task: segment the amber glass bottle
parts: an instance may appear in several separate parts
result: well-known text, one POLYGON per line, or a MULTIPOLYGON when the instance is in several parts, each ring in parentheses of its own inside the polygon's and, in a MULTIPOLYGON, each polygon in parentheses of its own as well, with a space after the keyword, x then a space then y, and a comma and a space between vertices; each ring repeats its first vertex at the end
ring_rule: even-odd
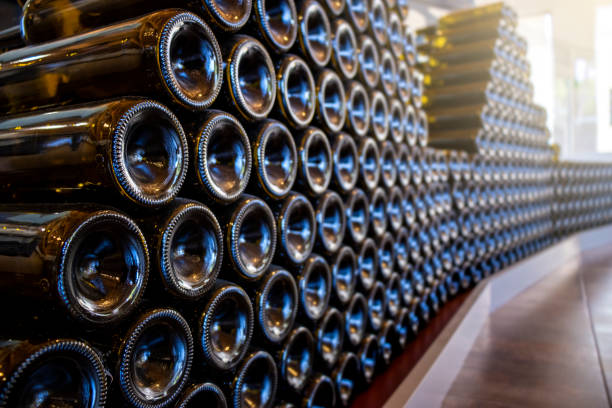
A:
POLYGON ((219 93, 222 81, 221 52, 214 35, 208 26, 196 15, 178 10, 164 10, 83 34, 55 41, 13 50, 0 55, 0 112, 13 113, 49 106, 97 100, 127 95, 152 96, 165 95, 166 99, 190 109, 201 110, 209 106, 219 93))
POLYGON ((105 368, 98 354, 88 345, 80 341, 67 339, 59 339, 39 343, 26 340, 0 340, 0 365, 3 374, 0 378, 0 405, 8 407, 29 406, 69 407, 76 406, 86 408, 104 407, 107 394, 107 385, 105 368))
POLYGON ((58 307, 73 318, 91 324, 104 324, 120 320, 132 311, 140 301, 146 285, 149 269, 149 253, 141 231, 134 222, 119 212, 92 205, 79 204, 75 205, 0 207, 0 219, 3 227, 0 231, 0 287, 5 296, 19 296, 19 301, 34 299, 58 307))
POLYGON ((250 15, 252 4, 250 0, 73 0, 69 1, 59 0, 31 0, 25 2, 22 23, 23 34, 29 43, 37 43, 76 35, 115 23, 117 20, 133 18, 155 11, 175 7, 188 10, 201 15, 216 26, 225 30, 237 30, 246 23, 250 15), (120 16, 116 13, 120 10, 120 16))
POLYGON ((252 154, 250 141, 242 124, 231 114, 216 110, 208 110, 203 114, 195 116, 191 123, 186 124, 188 136, 191 146, 191 166, 193 170, 187 183, 190 193, 210 199, 217 203, 226 204, 236 201, 245 190, 250 180, 252 168, 252 154))
POLYGON ((5 200, 40 201, 65 198, 91 200, 91 193, 114 192, 114 199, 120 196, 134 203, 145 206, 159 206, 170 202, 176 195, 184 180, 188 163, 188 147, 183 129, 175 116, 164 106, 152 101, 140 99, 121 99, 98 104, 81 105, 59 110, 47 111, 26 116, 11 117, 0 120, 0 137, 4 141, 0 153, 0 182, 5 200))
POLYGON ((214 284, 219 273, 223 259, 223 235, 215 214, 206 206, 196 201, 178 198, 169 205, 154 214, 140 218, 139 223, 148 240, 153 258, 153 269, 158 275, 151 278, 149 293, 151 297, 152 290, 156 290, 156 295, 163 296, 171 295, 181 299, 192 300, 200 299, 214 284))

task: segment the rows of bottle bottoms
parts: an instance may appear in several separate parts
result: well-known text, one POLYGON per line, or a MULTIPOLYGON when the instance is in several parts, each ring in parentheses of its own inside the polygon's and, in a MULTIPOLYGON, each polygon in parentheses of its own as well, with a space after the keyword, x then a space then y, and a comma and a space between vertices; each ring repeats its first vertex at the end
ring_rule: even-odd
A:
MULTIPOLYGON (((155 10, 178 5, 134 0, 120 4, 126 21, 117 22, 112 1, 75 1, 69 5, 53 0, 27 2, 18 40, 32 45, 0 54, 0 107, 9 116, 1 120, 0 180, 3 192, 0 288, 6 294, 5 307, 19 305, 1 348, 0 406, 26 405, 34 400, 85 407, 130 405, 138 407, 189 406, 344 406, 397 356, 451 297, 572 232, 610 222, 611 171, 607 165, 554 164, 540 109, 529 102, 530 83, 503 79, 496 88, 471 86, 469 102, 485 103, 487 111, 469 112, 459 121, 455 111, 440 116, 433 101, 449 98, 429 92, 424 105, 434 113, 429 120, 422 109, 423 86, 441 75, 419 75, 414 35, 403 23, 408 11, 404 1, 334 1, 210 3, 184 2, 186 10, 155 10), (476 155, 426 148, 430 123, 436 132, 445 117, 456 127, 469 122, 465 136, 479 123, 476 155)), ((473 149, 466 142, 441 147, 473 149)), ((464 69, 462 81, 474 73, 464 69)))

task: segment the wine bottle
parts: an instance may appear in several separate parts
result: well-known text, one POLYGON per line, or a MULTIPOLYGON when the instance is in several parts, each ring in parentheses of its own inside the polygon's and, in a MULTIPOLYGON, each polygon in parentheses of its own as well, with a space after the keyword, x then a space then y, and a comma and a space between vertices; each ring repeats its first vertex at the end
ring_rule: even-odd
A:
POLYGON ((400 273, 410 267, 409 246, 408 240, 410 236, 407 227, 401 227, 396 234, 395 239, 394 253, 395 255, 395 263, 400 272, 400 273))
POLYGON ((401 308, 402 296, 402 291, 400 277, 399 273, 393 272, 385 285, 386 299, 387 303, 386 307, 387 315, 392 319, 397 318, 401 308))
POLYGON ((177 399, 186 385, 192 366, 194 347, 192 333, 186 320, 178 313, 171 309, 153 309, 142 314, 132 325, 122 338, 117 354, 113 353, 111 360, 116 359, 116 378, 121 396, 133 406, 146 407, 168 406, 177 399))
POLYGON ((405 43, 404 32, 399 14, 390 7, 391 11, 389 12, 388 23, 388 28, 389 32, 388 35, 390 48, 393 53, 393 55, 397 61, 403 60, 403 54, 405 43))
MULTIPOLYGON (((251 143, 241 123, 231 114, 216 110, 208 110, 202 115, 193 118, 187 128, 191 146, 193 171, 187 184, 190 195, 206 198, 220 204, 228 204, 236 201, 248 186, 253 166, 253 155, 257 161, 260 150, 252 154, 251 143)), ((254 135, 253 149, 258 149, 261 145, 254 135)), ((257 185, 258 177, 251 184, 257 185)), ((258 166, 258 172, 264 171, 258 166)))
POLYGON ((384 320, 386 305, 386 294, 385 287, 382 282, 376 281, 373 286, 368 295, 367 301, 368 305, 368 317, 369 327, 372 331, 377 332, 381 329, 384 320))
POLYGON ((329 307, 323 316, 317 323, 316 327, 313 332, 316 342, 317 362, 322 368, 331 369, 336 363, 340 357, 342 350, 344 335, 344 324, 343 315, 335 308, 329 307))
POLYGON ((352 25, 358 33, 364 33, 367 29, 369 25, 369 5, 367 0, 346 0, 346 4, 344 12, 346 18, 350 21, 352 25))
POLYGON ((492 60, 498 58, 504 59, 509 64, 515 65, 517 69, 522 70, 526 75, 530 70, 530 68, 522 56, 515 55, 512 48, 507 42, 500 38, 493 37, 458 45, 448 49, 432 49, 429 54, 428 67, 434 68, 443 67, 472 62, 484 59, 492 60))
MULTIPOLYGON (((451 66, 442 66, 431 69, 424 75, 424 81, 428 88, 437 88, 483 81, 483 80, 498 81, 502 78, 506 78, 510 82, 510 76, 514 77, 518 74, 519 78, 524 75, 507 64, 501 57, 494 59, 485 59, 472 62, 451 64, 451 66)), ((523 80, 528 80, 525 78, 514 80, 520 83, 523 80)))
POLYGON ((398 12, 401 19, 401 21, 405 21, 408 19, 410 11, 410 2, 407 0, 397 0, 395 6, 398 12))
POLYGON ((429 135, 429 122, 427 114, 424 109, 418 109, 416 112, 416 127, 417 141, 417 145, 424 148, 428 145, 429 135))
POLYGON ((24 406, 77 406, 91 408, 104 407, 107 395, 107 382, 105 368, 99 355, 87 343, 69 339, 58 339, 37 343, 30 340, 0 340, 0 364, 3 374, 0 383, 0 405, 8 407, 24 406))
POLYGON ((366 239, 369 225, 369 204, 367 196, 363 190, 356 188, 349 193, 345 203, 347 226, 347 233, 344 238, 350 243, 361 244, 366 239))
POLYGON ((310 196, 320 196, 326 191, 331 181, 332 175, 332 152, 330 143, 325 133, 319 129, 314 127, 308 127, 299 137, 298 149, 299 165, 297 184, 304 193, 310 196))
MULTIPOLYGON (((429 214, 426 202, 425 203, 426 188, 422 184, 418 189, 415 195, 414 200, 414 204, 418 221, 421 226, 427 226, 429 223, 429 214)), ((422 168, 421 166, 418 167, 422 168)))
POLYGON ((405 225, 411 227, 415 224, 416 220, 416 212, 414 200, 415 200, 414 191, 412 186, 408 186, 404 189, 404 193, 402 201, 402 207, 405 225))
POLYGON ((324 69, 319 74, 316 80, 316 114, 317 122, 321 125, 323 129, 329 133, 338 133, 344 126, 347 115, 346 108, 346 98, 343 84, 338 75, 333 71, 329 69, 324 69))
POLYGON ((439 50, 448 49, 460 45, 488 38, 498 38, 502 39, 512 47, 514 52, 524 55, 526 51, 526 44, 524 40, 517 35, 513 27, 509 24, 508 20, 496 18, 478 20, 468 25, 444 26, 440 26, 432 32, 424 35, 427 42, 423 47, 423 51, 429 53, 432 49, 439 50))
POLYGON ((360 364, 360 368, 362 376, 366 384, 370 384, 374 378, 376 372, 377 362, 379 358, 379 347, 377 338, 372 334, 368 334, 362 341, 357 354, 360 364))
POLYGON ((393 232, 397 232, 402 227, 404 219, 402 208, 403 195, 401 190, 398 186, 394 186, 390 189, 387 207, 387 213, 389 224, 393 232))
POLYGON ((404 133, 406 137, 406 142, 411 148, 417 145, 418 141, 417 126, 417 119, 416 112, 411 104, 406 106, 404 125, 404 133))
POLYGON ((410 67, 414 67, 417 63, 417 57, 418 53, 416 44, 417 42, 414 31, 409 25, 405 25, 405 36, 404 55, 407 62, 410 67))
POLYGON ((335 303, 344 307, 351 299, 355 291, 356 284, 357 262, 355 254, 350 246, 342 246, 333 257, 331 262, 332 276, 332 296, 335 303))
POLYGON ((345 80, 352 80, 357 75, 358 69, 358 47, 356 35, 351 26, 346 20, 340 18, 333 21, 332 26, 332 36, 331 40, 332 46, 332 64, 336 72, 342 76, 345 80))
POLYGON ((346 1, 347 0, 325 0, 323 3, 329 16, 333 18, 337 18, 341 16, 345 9, 346 1))
POLYGON ((240 28, 246 23, 251 12, 252 4, 250 0, 241 2, 233 1, 213 1, 181 0, 177 1, 159 0, 150 1, 136 0, 120 1, 78 0, 67 3, 57 0, 49 1, 29 1, 24 7, 21 25, 24 37, 30 42, 37 43, 76 35, 115 23, 119 17, 115 12, 119 7, 122 13, 120 19, 134 18, 153 11, 175 7, 185 9, 197 14, 205 16, 210 23, 223 30, 236 30, 240 28))
POLYGON ((242 119, 249 121, 261 120, 267 117, 274 107, 277 87, 275 70, 272 59, 264 45, 254 38, 243 34, 237 34, 222 42, 222 51, 224 59, 225 83, 218 99, 218 104, 236 113, 242 119))
POLYGON ((254 304, 255 314, 259 329, 257 333, 262 335, 265 342, 277 344, 283 341, 289 334, 293 327, 297 312, 298 304, 298 289, 295 280, 291 274, 284 269, 273 265, 267 271, 265 276, 258 285, 256 290, 251 291, 252 297, 254 304))
POLYGON ((409 188, 411 181, 411 171, 412 171, 410 162, 411 160, 411 155, 410 150, 407 144, 403 141, 398 145, 396 157, 397 179, 399 186, 403 189, 409 188))
POLYGON ((294 192, 290 192, 288 196, 275 208, 274 213, 277 225, 278 237, 278 244, 277 259, 281 264, 295 265, 302 264, 310 255, 314 247, 316 226, 315 212, 309 200, 301 194, 294 192))
POLYGON ((372 238, 366 238, 361 245, 357 258, 358 267, 357 276, 357 282, 358 286, 364 293, 368 293, 374 285, 378 271, 378 249, 375 242, 372 238))
POLYGON ((333 254, 337 252, 342 245, 346 228, 346 214, 343 202, 341 198, 336 192, 329 190, 316 201, 315 214, 317 222, 317 235, 316 246, 328 254, 333 254))
POLYGON ((253 13, 251 14, 252 26, 257 27, 258 35, 268 47, 273 49, 276 53, 285 53, 289 51, 294 44, 297 38, 298 26, 298 15, 296 6, 294 0, 282 0, 278 1, 260 0, 255 0, 253 4, 253 13))
POLYGON ((382 366, 387 366, 391 363, 392 359, 397 353, 399 350, 399 339, 395 324, 392 320, 385 320, 377 337, 380 351, 379 355, 380 357, 380 362, 382 366))
POLYGON ((202 367, 225 371, 236 367, 246 354, 250 345, 254 324, 254 315, 252 303, 244 289, 232 283, 218 279, 213 288, 204 298, 198 311, 197 326, 199 360, 202 367))
POLYGON ((358 181, 359 171, 359 160, 357 146, 353 138, 347 134, 342 132, 330 137, 332 150, 333 175, 332 180, 334 185, 340 193, 348 193, 353 191, 358 181))
POLYGON ((248 195, 243 195, 227 212, 222 215, 223 222, 221 222, 225 234, 227 253, 226 261, 227 267, 226 274, 232 271, 237 278, 248 281, 254 281, 261 278, 270 265, 275 255, 277 235, 275 218, 269 206, 262 199, 248 195))
MULTIPOLYGON (((413 305, 415 297, 416 289, 413 285, 413 283, 421 283, 417 281, 413 282, 413 267, 410 265, 401 272, 400 279, 400 294, 402 303, 405 307, 409 308, 413 305)), ((418 288, 422 290, 424 288, 418 288)))
POLYGON ((367 137, 361 139, 358 150, 359 156, 359 170, 360 174, 358 183, 368 192, 371 192, 377 188, 379 182, 381 170, 380 165, 380 154, 378 146, 376 142, 373 138, 367 137))
MULTIPOLYGON (((283 124, 275 120, 268 119, 261 122, 250 132, 251 148, 253 155, 254 176, 251 180, 252 191, 266 197, 277 200, 286 197, 292 188, 297 177, 298 167, 298 154, 294 139, 288 128, 283 124)), ((228 160, 228 164, 233 162, 228 160)))
POLYGON ((226 383, 225 389, 232 408, 238 408, 248 406, 266 408, 273 408, 276 396, 278 384, 278 371, 273 357, 267 352, 262 350, 253 351, 245 357, 242 363, 236 371, 232 379, 226 383))
MULTIPOLYGON (((389 131, 392 141, 398 146, 402 145, 404 141, 405 135, 405 117, 404 110, 402 102, 396 98, 392 98, 389 107, 389 131)), ((396 79, 394 79, 395 84, 396 79)))
POLYGON ((216 385, 208 381, 207 383, 193 384, 185 389, 185 390, 177 402, 176 408, 187 408, 201 406, 205 406, 213 408, 227 408, 227 401, 221 389, 216 385))
POLYGON ((332 290, 331 286, 332 284, 331 268, 324 258, 313 253, 304 263, 301 267, 296 278, 299 292, 299 313, 305 320, 312 321, 316 321, 320 319, 328 308, 332 290))
POLYGON ((149 14, 97 30, 59 40, 9 51, 0 56, 0 110, 6 113, 15 113, 63 104, 71 104, 127 95, 158 96, 192 110, 204 110, 215 100, 222 84, 221 53, 213 32, 201 19, 192 13, 171 9, 149 14))
POLYGON ((214 283, 221 268, 223 257, 223 235, 216 217, 209 208, 198 202, 179 198, 153 215, 145 216, 138 219, 138 223, 147 237, 151 253, 155 254, 153 260, 155 272, 155 279, 151 279, 149 286, 149 292, 155 290, 159 293, 166 293, 179 298, 190 300, 196 300, 202 297, 214 283))
POLYGON ((333 381, 327 376, 317 373, 311 377, 311 378, 303 396, 302 403, 302 408, 315 408, 328 406, 332 407, 336 405, 336 400, 335 387, 333 381))
POLYGON ((345 124, 345 128, 354 135, 362 138, 366 136, 369 130, 370 122, 370 117, 369 96, 364 86, 359 81, 350 81, 346 87, 346 95, 347 117, 345 124))
POLYGON ((430 224, 428 233, 432 248, 434 254, 440 251, 442 245, 437 230, 437 224, 436 226, 437 221, 434 221, 430 224))
POLYGON ((395 262, 395 256, 394 252, 395 246, 395 240, 392 234, 387 230, 380 239, 378 250, 379 271, 379 275, 381 279, 385 282, 389 280, 394 270, 395 262))
POLYGON ((412 103, 416 109, 421 109, 423 104, 424 88, 424 79, 423 74, 419 71, 412 69, 411 77, 412 79, 412 103))
MULTIPOLYGON (((404 60, 398 60, 397 63, 397 91, 399 99, 405 104, 409 104, 411 102, 412 94, 412 72, 409 68, 408 63, 404 60)), ((408 107, 403 107, 406 109, 408 107)))
POLYGON ((296 55, 288 54, 282 58, 277 67, 277 94, 276 98, 277 104, 276 112, 294 128, 300 129, 308 126, 313 119, 315 114, 316 102, 315 97, 316 93, 314 77, 309 67, 305 61, 296 55))
POLYGON ((408 243, 410 258, 413 264, 418 264, 422 263, 423 259, 421 252, 419 236, 420 232, 417 230, 412 231, 408 240, 408 243))
POLYGON ((426 288, 426 284, 425 280, 423 276, 422 269, 423 262, 422 261, 416 264, 415 263, 411 276, 411 283, 414 293, 413 303, 417 303, 420 302, 420 298, 425 295, 426 288))
POLYGON ((395 96, 397 85, 397 69, 394 56, 389 49, 385 48, 381 50, 380 57, 380 76, 381 86, 385 94, 388 98, 392 98, 395 96))
POLYGON ((470 24, 487 19, 497 19, 502 18, 506 19, 510 25, 516 24, 518 17, 515 11, 510 7, 501 2, 478 7, 455 11, 444 16, 439 21, 439 25, 442 27, 453 27, 463 25, 470 24))
POLYGON ((107 324, 123 320, 139 303, 145 288, 149 271, 149 254, 143 234, 133 221, 118 211, 95 205, 81 204, 80 205, 6 206, 0 207, 0 218, 4 227, 0 231, 3 238, 0 253, 0 287, 5 296, 16 297, 15 302, 20 305, 26 299, 36 299, 50 305, 51 310, 36 308, 35 314, 57 311, 87 324, 107 324))
POLYGON ((440 277, 437 272, 435 265, 433 262, 433 256, 428 258, 422 263, 421 268, 426 281, 429 286, 435 287, 440 277))
POLYGON ((387 8, 383 0, 372 0, 370 4, 369 16, 370 24, 370 31, 372 36, 380 47, 384 47, 387 45, 388 37, 388 13, 387 8))
POLYGON ((480 81, 463 84, 453 85, 452 86, 446 85, 440 88, 428 88, 427 93, 424 98, 424 106, 433 111, 440 109, 458 106, 486 104, 496 95, 503 95, 504 90, 497 86, 489 80, 485 79, 480 81))
POLYGON ((305 326, 299 326, 291 331, 283 344, 282 348, 278 354, 278 358, 279 374, 285 385, 290 388, 291 398, 295 394, 300 394, 307 384, 308 380, 311 375, 315 358, 315 341, 311 332, 305 326))
POLYGON ((293 48, 299 53, 307 59, 309 63, 316 67, 321 68, 325 67, 331 59, 332 52, 331 41, 331 25, 327 15, 321 4, 315 0, 304 0, 298 10, 298 40, 293 48))
POLYGON ((379 187, 371 194, 370 201, 370 208, 371 232, 375 237, 380 238, 386 232, 388 219, 387 214, 387 195, 381 187, 379 187))
POLYGON ((131 203, 152 207, 167 204, 174 198, 184 182, 188 164, 188 144, 182 127, 175 116, 164 106, 153 101, 141 99, 121 99, 98 104, 81 105, 7 118, 0 121, 0 136, 4 141, 0 161, 0 184, 6 201, 50 201, 69 198, 88 200, 94 194, 99 195, 101 201, 110 199, 101 195, 110 192, 113 199, 120 197, 131 203))
POLYGON ((435 290, 435 284, 430 284, 431 288, 428 288, 426 292, 427 292, 425 299, 430 308, 432 315, 436 315, 440 310, 440 301, 435 290))
POLYGON ((418 299, 416 306, 416 312, 419 319, 421 325, 426 325, 430 320, 432 316, 432 312, 429 305, 427 301, 428 295, 428 290, 427 288, 423 294, 423 298, 418 299))
POLYGON ((361 384, 360 378, 361 374, 359 370, 359 361, 354 353, 350 352, 343 352, 337 364, 332 373, 332 377, 336 386, 336 394, 343 406, 347 407, 358 391, 357 387, 361 384))
MULTIPOLYGON (((452 273, 448 273, 444 281, 450 296, 452 297, 456 296, 459 292, 460 290, 460 286, 458 282, 454 280, 454 277, 452 273)), ((469 268, 468 271, 470 270, 469 268)))
POLYGON ((388 105, 387 100, 382 92, 376 90, 371 93, 370 98, 370 108, 371 128, 377 141, 382 142, 388 138, 389 129, 388 105))
POLYGON ((396 331, 398 335, 398 342, 401 349, 404 349, 407 345, 409 340, 414 339, 418 333, 419 327, 419 322, 417 316, 407 308, 403 306, 400 311, 396 319, 395 318, 396 331))
POLYGON ((363 294, 358 292, 353 295, 344 311, 345 333, 344 341, 348 347, 355 348, 359 346, 366 332, 368 321, 368 306, 367 301, 363 294))
POLYGON ((377 45, 371 37, 367 35, 361 35, 359 38, 359 54, 358 52, 359 67, 358 78, 371 90, 375 89, 378 85, 380 76, 379 65, 379 55, 377 45))

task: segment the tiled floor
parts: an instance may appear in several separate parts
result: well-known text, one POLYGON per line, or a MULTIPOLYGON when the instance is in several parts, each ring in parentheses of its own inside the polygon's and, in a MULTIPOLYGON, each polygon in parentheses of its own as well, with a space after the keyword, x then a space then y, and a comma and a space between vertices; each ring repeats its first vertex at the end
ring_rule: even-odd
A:
POLYGON ((581 268, 567 268, 557 271, 527 290, 493 313, 483 328, 444 401, 445 407, 610 407, 608 389, 612 389, 612 249, 586 253, 581 268))

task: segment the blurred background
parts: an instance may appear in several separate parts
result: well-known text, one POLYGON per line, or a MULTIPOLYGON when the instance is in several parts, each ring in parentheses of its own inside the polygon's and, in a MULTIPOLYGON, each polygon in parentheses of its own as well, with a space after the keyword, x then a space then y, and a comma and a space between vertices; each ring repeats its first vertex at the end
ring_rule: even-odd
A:
MULTIPOLYGON (((545 107, 549 113, 548 122, 554 141, 561 144, 563 158, 600 159, 602 154, 612 156, 612 0, 506 0, 507 4, 511 5, 519 14, 519 33, 527 39, 529 46, 529 59, 532 65, 532 79, 535 86, 535 102, 545 107)), ((424 0, 412 1, 411 24, 417 28, 431 25, 440 16, 451 10, 496 2, 483 0, 424 0)))

